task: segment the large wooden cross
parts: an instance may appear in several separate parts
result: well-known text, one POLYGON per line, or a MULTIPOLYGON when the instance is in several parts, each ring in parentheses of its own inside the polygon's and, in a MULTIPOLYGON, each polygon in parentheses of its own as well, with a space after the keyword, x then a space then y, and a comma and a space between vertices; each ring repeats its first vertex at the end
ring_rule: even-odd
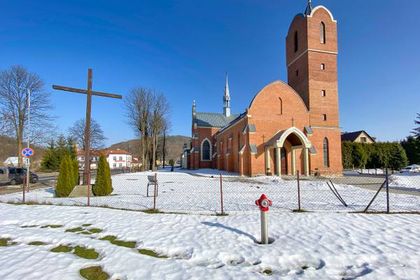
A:
POLYGON ((92 89, 92 69, 88 69, 88 76, 87 89, 80 89, 62 86, 56 85, 52 85, 53 89, 75 93, 86 94, 87 98, 86 109, 86 115, 84 137, 84 158, 85 156, 84 165, 84 171, 83 182, 87 185, 88 189, 88 203, 89 205, 90 187, 90 152, 90 141, 91 111, 91 103, 92 95, 111 98, 122 99, 122 95, 109 93, 94 91, 92 89))

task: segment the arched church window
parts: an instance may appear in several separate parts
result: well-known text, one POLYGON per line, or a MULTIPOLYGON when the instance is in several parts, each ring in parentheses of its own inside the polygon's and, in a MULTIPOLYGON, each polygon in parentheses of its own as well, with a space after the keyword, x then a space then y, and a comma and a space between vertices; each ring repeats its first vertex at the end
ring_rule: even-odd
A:
POLYGON ((279 110, 281 116, 283 113, 283 103, 281 98, 279 96, 279 110))
POLYGON ((329 142, 327 138, 324 138, 323 143, 323 157, 324 167, 330 167, 329 156, 329 142))
POLYGON ((294 51, 297 52, 298 50, 298 33, 299 32, 295 31, 294 36, 294 51))
POLYGON ((209 140, 208 139, 204 139, 201 146, 201 154, 202 160, 210 160, 211 158, 211 145, 209 140))
POLYGON ((321 44, 325 44, 326 42, 326 27, 324 22, 321 22, 320 27, 320 40, 321 44))

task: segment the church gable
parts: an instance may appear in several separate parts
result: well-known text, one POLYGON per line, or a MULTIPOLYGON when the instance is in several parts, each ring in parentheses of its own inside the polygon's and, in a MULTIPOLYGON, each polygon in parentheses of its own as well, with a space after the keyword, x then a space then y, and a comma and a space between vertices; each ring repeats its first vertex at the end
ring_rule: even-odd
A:
POLYGON ((261 90, 254 98, 251 103, 249 107, 249 112, 254 118, 257 116, 262 116, 272 118, 299 114, 300 115, 306 115, 308 112, 307 108, 302 99, 290 86, 283 82, 277 81, 268 85, 261 90))

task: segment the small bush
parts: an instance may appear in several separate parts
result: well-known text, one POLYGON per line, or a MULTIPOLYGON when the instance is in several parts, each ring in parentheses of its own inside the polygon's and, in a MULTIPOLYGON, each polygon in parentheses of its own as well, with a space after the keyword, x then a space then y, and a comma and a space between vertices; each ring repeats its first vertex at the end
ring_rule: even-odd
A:
POLYGON ((75 185, 74 178, 73 168, 71 164, 71 160, 69 156, 67 155, 66 154, 61 162, 60 167, 59 175, 57 180, 56 191, 56 196, 59 197, 68 197, 75 185))
POLYGON ((105 158, 105 156, 101 155, 99 159, 97 175, 95 184, 93 187, 93 192, 95 196, 106 196, 111 194, 113 190, 112 185, 111 174, 109 166, 105 158))

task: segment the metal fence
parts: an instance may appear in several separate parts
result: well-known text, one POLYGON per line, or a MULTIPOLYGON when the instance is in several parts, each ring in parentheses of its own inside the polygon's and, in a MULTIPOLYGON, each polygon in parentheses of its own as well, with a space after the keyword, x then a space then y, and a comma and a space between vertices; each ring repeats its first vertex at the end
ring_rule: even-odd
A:
MULTIPOLYGON (((263 192, 273 201, 271 211, 363 212, 408 213, 420 213, 420 174, 389 174, 377 171, 369 174, 360 174, 360 172, 345 172, 343 176, 331 177, 299 176, 299 172, 294 176, 265 176, 250 178, 237 176, 233 174, 223 174, 211 173, 216 171, 193 171, 177 170, 171 173, 169 169, 156 172, 119 173, 112 176, 113 184, 113 193, 108 196, 91 196, 89 202, 90 206, 108 207, 112 208, 136 210, 157 210, 167 212, 215 213, 220 214, 258 210, 255 202, 263 192)), ((53 194, 55 190, 51 187, 27 193, 27 202, 34 202, 67 205, 87 205, 87 197, 65 198, 56 198, 53 194)), ((4 196, 0 198, 1 202, 5 200, 4 196)))

